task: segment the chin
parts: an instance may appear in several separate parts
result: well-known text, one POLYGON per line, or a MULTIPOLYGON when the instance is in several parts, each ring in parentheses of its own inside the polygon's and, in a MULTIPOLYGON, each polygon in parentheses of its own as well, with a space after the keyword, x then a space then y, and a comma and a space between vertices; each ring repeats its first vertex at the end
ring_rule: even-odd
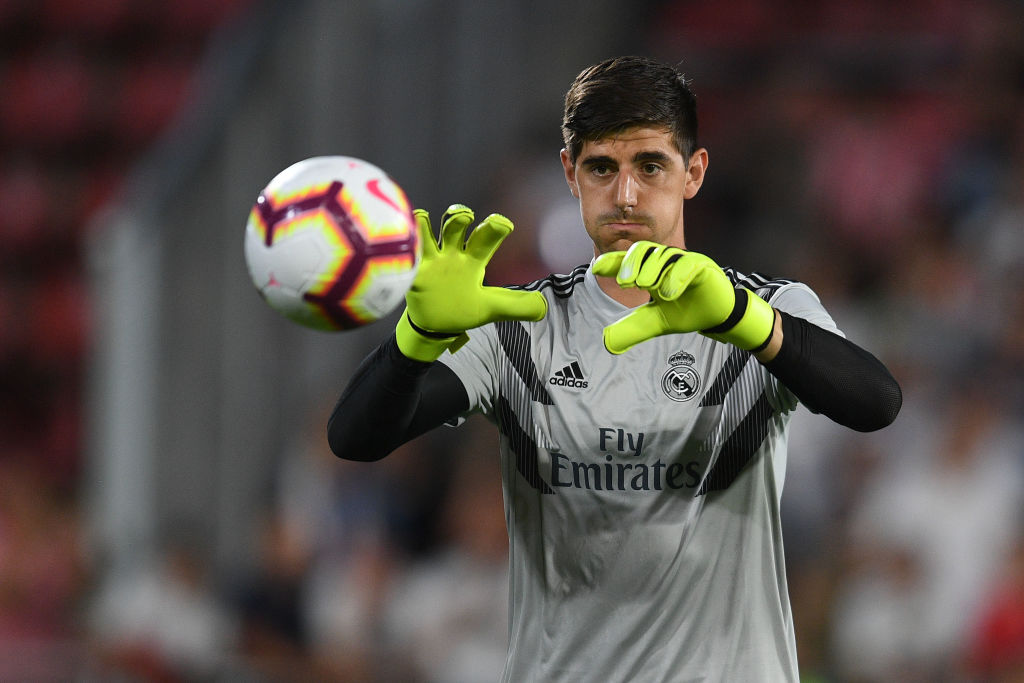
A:
POLYGON ((649 237, 636 235, 636 236, 621 237, 611 242, 607 251, 627 251, 631 246, 637 242, 650 239, 649 237))
POLYGON ((595 245, 595 250, 599 253, 628 250, 634 243, 645 240, 652 241, 657 241, 649 228, 624 229, 615 229, 603 225, 604 230, 596 233, 591 233, 591 238, 595 245))

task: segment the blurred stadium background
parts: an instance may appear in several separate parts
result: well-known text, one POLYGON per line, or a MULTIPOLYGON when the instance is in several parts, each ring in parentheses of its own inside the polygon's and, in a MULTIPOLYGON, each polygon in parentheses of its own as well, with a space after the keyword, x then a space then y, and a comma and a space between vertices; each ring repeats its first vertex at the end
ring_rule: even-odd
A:
POLYGON ((587 261, 590 254, 557 162, 562 95, 580 68, 612 54, 643 53, 678 63, 694 80, 711 168, 700 197, 688 206, 688 243, 728 265, 801 279, 813 285, 846 333, 878 352, 904 384, 905 408, 896 425, 876 435, 854 435, 800 411, 794 425, 784 507, 791 589, 803 675, 807 681, 1024 681, 1024 469, 1024 6, 1019 0, 771 1, 310 0, 0 0, 0 680, 198 680, 495 681, 504 657, 506 557, 494 435, 484 423, 435 432, 373 467, 337 461, 323 443, 325 417, 355 364, 387 332, 390 321, 340 336, 301 330, 265 308, 247 279, 241 248, 245 217, 260 188, 288 163, 321 153, 361 156, 390 171, 417 205, 438 212, 454 201, 512 216, 518 230, 497 256, 490 278, 497 284, 525 281, 587 261))

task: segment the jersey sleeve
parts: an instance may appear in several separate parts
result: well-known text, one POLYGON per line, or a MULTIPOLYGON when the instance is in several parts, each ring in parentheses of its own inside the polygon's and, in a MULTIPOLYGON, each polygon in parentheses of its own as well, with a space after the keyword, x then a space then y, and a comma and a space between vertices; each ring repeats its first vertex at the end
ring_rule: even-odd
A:
MULTIPOLYGON (((821 303, 819 298, 805 283, 793 282, 783 286, 772 293, 768 301, 773 307, 798 318, 802 318, 815 325, 845 338, 843 333, 821 303)), ((766 393, 773 407, 780 412, 790 412, 797 407, 799 400, 791 391, 766 369, 762 368, 765 378, 766 393)))
POLYGON ((840 335, 845 336, 821 303, 817 295, 806 285, 802 283, 792 283, 779 288, 769 300, 773 307, 809 321, 820 327, 840 335))
POLYGON ((499 345, 495 324, 488 324, 468 331, 469 340, 453 354, 445 353, 438 360, 454 372, 464 386, 469 402, 468 408, 458 417, 458 423, 470 414, 479 413, 489 417, 492 413, 494 397, 497 393, 496 381, 497 353, 499 353, 499 345))
POLYGON ((874 431, 891 424, 898 414, 902 403, 902 393, 898 383, 886 367, 871 353, 845 338, 817 300, 809 290, 793 288, 792 292, 781 291, 773 303, 779 312, 783 333, 782 345, 774 358, 762 365, 762 371, 771 376, 765 380, 779 408, 792 411, 798 400, 813 412, 823 414, 840 424, 861 432, 874 431))

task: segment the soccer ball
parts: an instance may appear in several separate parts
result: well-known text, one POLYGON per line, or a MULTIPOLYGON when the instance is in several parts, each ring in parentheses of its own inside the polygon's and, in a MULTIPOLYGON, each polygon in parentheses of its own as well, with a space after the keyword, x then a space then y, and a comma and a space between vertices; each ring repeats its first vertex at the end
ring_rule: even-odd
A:
POLYGON ((391 313, 399 304, 412 283, 420 258, 418 231, 405 193, 384 171, 366 161, 346 156, 319 156, 297 162, 275 176, 261 192, 248 217, 245 238, 245 255, 250 277, 264 300, 273 308, 297 323, 319 330, 347 330, 366 325, 391 313))

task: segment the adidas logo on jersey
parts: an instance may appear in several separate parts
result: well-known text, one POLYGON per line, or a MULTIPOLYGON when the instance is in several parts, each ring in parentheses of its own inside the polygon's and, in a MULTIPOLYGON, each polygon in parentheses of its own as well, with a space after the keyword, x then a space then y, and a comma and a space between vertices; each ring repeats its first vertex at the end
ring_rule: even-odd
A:
POLYGON ((549 378, 549 384, 557 386, 563 386, 575 388, 587 388, 588 384, 577 361, 574 361, 560 370, 556 371, 553 376, 549 378))

